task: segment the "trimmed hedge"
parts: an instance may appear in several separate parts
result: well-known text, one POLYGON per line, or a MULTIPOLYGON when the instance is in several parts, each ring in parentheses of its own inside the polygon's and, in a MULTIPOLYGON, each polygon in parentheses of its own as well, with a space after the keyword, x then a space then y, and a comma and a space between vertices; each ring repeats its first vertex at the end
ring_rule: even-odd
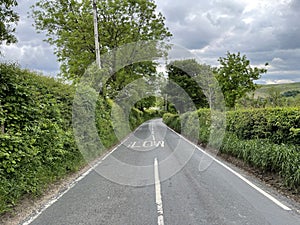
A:
MULTIPOLYGON (((266 139, 277 144, 285 144, 300 145, 300 107, 295 108, 274 108, 256 109, 244 110, 230 111, 226 113, 226 131, 233 133, 240 139, 244 140, 257 139, 266 139)), ((209 109, 199 109, 197 111, 199 119, 200 133, 199 139, 201 143, 208 143, 209 136, 211 131, 211 113, 209 109)), ((172 127, 179 127, 180 121, 177 115, 167 113, 163 118, 166 124, 172 127)), ((190 111, 182 115, 180 119, 184 122, 192 115, 190 111)))
MULTIPOLYGON (((0 214, 11 210, 25 194, 39 195, 49 183, 53 182, 78 169, 86 164, 86 159, 91 160, 100 155, 107 149, 119 141, 115 134, 111 119, 113 101, 105 99, 96 95, 87 87, 82 89, 86 94, 77 96, 77 101, 74 103, 75 90, 73 86, 61 83, 53 78, 42 76, 23 69, 14 64, 0 64, 0 214), (95 134, 87 129, 85 134, 80 137, 80 144, 90 150, 86 153, 80 152, 74 139, 73 123, 77 123, 84 128, 89 128, 90 123, 96 123, 96 129, 103 145, 102 149, 95 145, 95 134), (73 103, 79 105, 76 112, 81 114, 72 119, 73 103), (96 113, 92 120, 88 117, 91 110, 96 113), (94 107, 93 100, 97 101, 94 107), (87 117, 79 117, 86 114, 87 117)), ((146 110, 144 113, 133 107, 129 121, 132 130, 147 120, 161 116, 160 111, 146 110)), ((119 111, 117 115, 117 120, 115 126, 119 126, 123 112, 119 111)), ((122 130, 122 137, 127 134, 122 130)))
POLYGON ((63 176, 68 172, 77 170, 84 162, 83 158, 75 145, 71 123, 72 110, 73 90, 71 86, 62 84, 56 81, 52 78, 43 77, 25 70, 20 69, 17 65, 11 64, 0 64, 0 95, 1 103, 0 110, 1 114, 0 151, 0 214, 8 210, 17 203, 20 198, 26 193, 39 194, 48 183, 54 181, 63 176))
POLYGON ((181 133, 181 122, 180 118, 178 114, 165 113, 163 116, 163 122, 176 131, 176 132, 181 133))
MULTIPOLYGON (((261 109, 232 111, 226 112, 226 134, 220 148, 221 152, 229 154, 242 159, 246 162, 264 171, 270 171, 280 174, 284 179, 286 185, 291 188, 297 189, 300 185, 300 151, 299 147, 300 139, 300 108, 269 108, 261 109)), ((198 139, 201 144, 206 144, 212 142, 214 138, 210 139, 210 134, 214 126, 211 126, 211 112, 207 109, 199 109, 197 112, 199 119, 199 137, 198 139)), ((189 118, 194 112, 190 112, 182 115, 165 114, 163 119, 166 124, 177 131, 181 123, 185 124, 188 123, 188 127, 193 130, 193 124, 189 123, 189 118)), ((193 138, 188 135, 187 138, 193 138)))
POLYGON ((140 110, 136 108, 132 108, 131 111, 129 118, 130 126, 130 127, 132 131, 137 127, 143 123, 149 120, 156 118, 162 118, 165 112, 163 111, 148 109, 141 111, 140 110))
POLYGON ((285 143, 286 144, 291 144, 300 145, 300 107, 296 108, 269 108, 265 109, 243 110, 228 112, 227 117, 227 130, 231 132, 236 134, 240 139, 267 139, 277 144, 285 143))

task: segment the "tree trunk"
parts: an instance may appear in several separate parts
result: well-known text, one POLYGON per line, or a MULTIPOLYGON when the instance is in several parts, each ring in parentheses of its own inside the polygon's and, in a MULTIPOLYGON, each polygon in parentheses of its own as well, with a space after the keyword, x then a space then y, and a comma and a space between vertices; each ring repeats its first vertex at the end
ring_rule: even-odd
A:
MULTIPOLYGON (((5 132, 5 128, 4 123, 2 123, 4 124, 0 123, 0 130, 1 134, 4 134, 5 132)), ((2 107, 1 102, 0 100, 0 111, 2 111, 2 107)))
POLYGON ((94 25, 94 30, 95 44, 96 60, 96 62, 99 68, 101 68, 100 50, 99 40, 98 27, 98 20, 97 9, 96 0, 93 0, 93 9, 94 25))

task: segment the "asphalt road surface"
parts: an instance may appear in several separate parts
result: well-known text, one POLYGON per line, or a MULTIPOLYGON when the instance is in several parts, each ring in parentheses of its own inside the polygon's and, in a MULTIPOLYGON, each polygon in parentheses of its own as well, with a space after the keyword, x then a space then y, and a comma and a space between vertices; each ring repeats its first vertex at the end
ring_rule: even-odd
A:
POLYGON ((300 217, 288 200, 273 191, 270 195, 267 188, 253 178, 246 178, 224 163, 213 159, 181 136, 168 128, 159 120, 151 120, 141 126, 116 148, 100 160, 98 164, 89 172, 85 174, 61 196, 48 204, 40 213, 29 219, 23 224, 40 225, 69 225, 82 224, 125 225, 208 225, 212 224, 219 225, 225 224, 230 225, 300 225, 300 217))

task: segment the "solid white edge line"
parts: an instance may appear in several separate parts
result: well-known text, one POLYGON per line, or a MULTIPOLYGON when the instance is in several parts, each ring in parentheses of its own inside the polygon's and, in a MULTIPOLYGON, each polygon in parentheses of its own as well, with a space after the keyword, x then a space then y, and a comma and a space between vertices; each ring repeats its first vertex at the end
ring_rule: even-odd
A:
POLYGON ((159 176, 158 163, 158 161, 156 157, 154 160, 154 168, 155 186, 155 195, 156 203, 157 207, 158 219, 157 218, 158 225, 164 225, 163 208, 161 192, 161 188, 159 176))
POLYGON ((195 147, 204 154, 206 155, 225 168, 242 180, 257 191, 263 195, 277 205, 283 209, 287 211, 291 211, 292 209, 285 205, 275 198, 265 191, 258 187, 250 181, 234 170, 225 164, 209 154, 194 143, 189 140, 169 127, 166 125, 168 129, 169 129, 177 134, 186 141, 195 147))
POLYGON ((82 174, 68 185, 65 191, 64 191, 53 197, 39 210, 38 210, 35 212, 36 214, 32 216, 28 219, 23 222, 22 225, 28 225, 40 216, 43 212, 57 201, 72 188, 98 166, 110 155, 117 149, 125 142, 130 138, 132 133, 130 133, 127 138, 126 138, 111 151, 110 151, 101 157, 100 157, 99 161, 92 166, 92 167, 82 174))

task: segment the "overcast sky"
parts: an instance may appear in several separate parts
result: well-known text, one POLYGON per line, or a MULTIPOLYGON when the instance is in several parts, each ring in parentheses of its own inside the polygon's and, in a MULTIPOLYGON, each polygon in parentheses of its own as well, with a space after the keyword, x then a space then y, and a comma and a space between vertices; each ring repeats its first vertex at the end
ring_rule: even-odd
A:
MULTIPOLYGON (((202 62, 215 66, 218 65, 217 59, 225 55, 228 50, 233 53, 240 52, 245 55, 250 59, 252 66, 263 66, 265 62, 269 62, 268 73, 261 78, 259 83, 275 83, 300 82, 300 0, 156 0, 158 8, 166 18, 166 23, 173 35, 172 42, 191 50, 198 56, 202 62)), ((5 60, 15 61, 19 62, 21 66, 38 71, 42 71, 48 75, 54 75, 58 72, 59 68, 56 58, 53 54, 53 48, 43 41, 45 35, 36 33, 35 29, 31 25, 33 20, 26 17, 30 5, 34 4, 37 0, 21 0, 17 9, 20 15, 20 21, 17 28, 17 37, 19 41, 17 45, 1 46, 5 60)))

